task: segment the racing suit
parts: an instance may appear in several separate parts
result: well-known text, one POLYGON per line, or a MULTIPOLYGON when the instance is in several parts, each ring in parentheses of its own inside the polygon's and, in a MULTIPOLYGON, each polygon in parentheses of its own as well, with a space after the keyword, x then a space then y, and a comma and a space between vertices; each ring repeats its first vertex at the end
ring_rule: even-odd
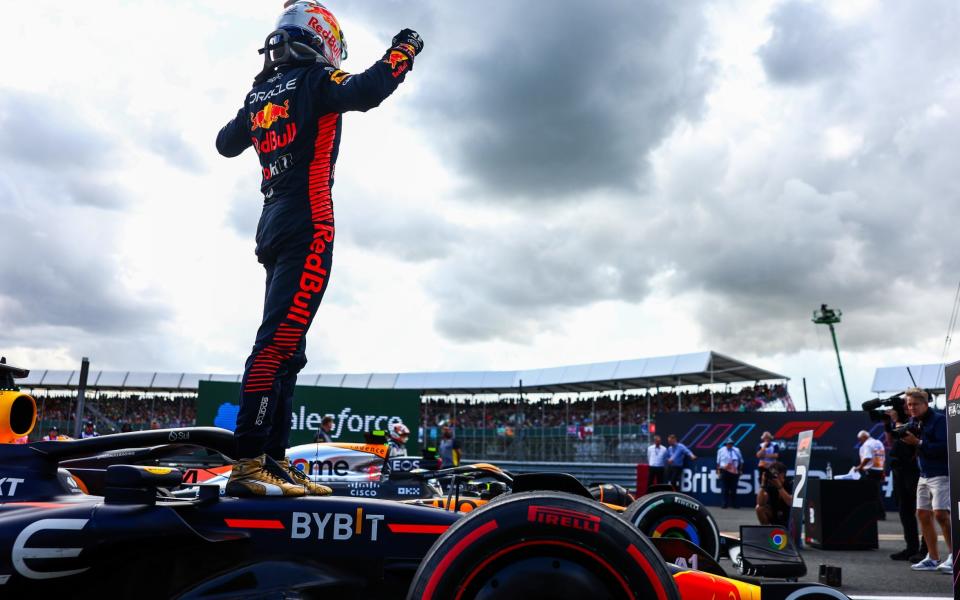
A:
POLYGON ((377 106, 396 89, 412 66, 412 58, 389 49, 383 59, 362 73, 351 75, 323 63, 279 65, 274 76, 251 89, 235 118, 220 130, 216 142, 219 153, 233 158, 252 145, 258 155, 262 174, 261 191, 265 199, 256 234, 256 256, 267 272, 263 316, 251 354, 247 360, 241 386, 241 403, 236 425, 237 459, 253 458, 265 453, 276 459, 282 459, 289 440, 293 394, 298 372, 306 365, 305 339, 329 280, 335 229, 331 192, 340 139, 342 112, 366 111, 377 106))

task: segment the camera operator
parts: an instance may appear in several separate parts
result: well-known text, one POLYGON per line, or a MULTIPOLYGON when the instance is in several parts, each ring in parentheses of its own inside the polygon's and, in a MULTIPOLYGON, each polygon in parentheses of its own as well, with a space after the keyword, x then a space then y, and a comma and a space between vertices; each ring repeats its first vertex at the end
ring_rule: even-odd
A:
POLYGON ((902 440, 900 432, 908 420, 905 410, 905 404, 899 397, 886 412, 887 418, 884 423, 886 439, 891 449, 888 462, 893 479, 893 493, 896 500, 906 548, 899 552, 890 555, 891 560, 909 560, 917 562, 923 559, 924 555, 916 556, 920 551, 919 534, 916 514, 917 500, 917 487, 920 473, 916 458, 916 448, 902 440))
POLYGON ((916 449, 920 473, 917 490, 917 515, 927 550, 927 557, 910 568, 919 571, 939 571, 949 573, 953 572, 950 515, 950 501, 947 460, 947 433, 945 416, 929 406, 928 393, 916 387, 906 390, 906 411, 912 417, 901 439, 916 449), (940 525, 948 552, 947 558, 940 563, 934 519, 940 525))
POLYGON ((783 463, 775 462, 767 468, 761 479, 761 487, 757 497, 756 513, 760 525, 779 525, 787 528, 791 507, 793 502, 792 483, 786 480, 786 467, 783 463))

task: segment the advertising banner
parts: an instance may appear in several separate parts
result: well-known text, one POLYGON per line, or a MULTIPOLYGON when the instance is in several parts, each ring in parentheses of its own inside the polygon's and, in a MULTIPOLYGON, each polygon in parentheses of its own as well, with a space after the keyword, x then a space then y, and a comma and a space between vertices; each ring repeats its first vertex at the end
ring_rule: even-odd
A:
MULTIPOLYGON (((296 386, 291 416, 291 446, 313 442, 322 419, 329 414, 334 420, 331 436, 335 442, 365 442, 364 433, 386 429, 391 423, 402 422, 412 431, 406 446, 410 455, 419 455, 421 451, 417 433, 420 422, 420 396, 417 390, 376 390, 296 386)), ((214 426, 234 430, 239 409, 240 383, 200 381, 197 405, 197 425, 214 426)))
MULTIPOLYGON (((816 411, 810 412, 715 413, 662 413, 657 416, 657 432, 665 441, 671 432, 698 457, 688 465, 681 479, 681 491, 693 495, 708 505, 721 505, 720 480, 716 470, 716 452, 727 438, 731 438, 744 455, 745 467, 737 490, 740 506, 752 506, 760 487, 756 455, 764 431, 770 431, 779 449, 777 460, 787 466, 789 476, 793 476, 797 457, 798 433, 807 430, 812 431, 808 476, 823 478, 829 465, 835 477, 846 473, 859 463, 857 432, 865 429, 875 438, 883 440, 884 431, 882 423, 872 421, 865 411, 816 411)), ((889 510, 895 510, 892 476, 888 476, 883 488, 885 504, 889 510)))
MULTIPOLYGON (((948 460, 951 506, 951 532, 954 562, 956 565, 960 551, 960 362, 955 362, 945 366, 945 386, 947 393, 946 412, 948 436, 948 460)), ((953 593, 955 600, 960 600, 960 582, 954 577, 953 593)))

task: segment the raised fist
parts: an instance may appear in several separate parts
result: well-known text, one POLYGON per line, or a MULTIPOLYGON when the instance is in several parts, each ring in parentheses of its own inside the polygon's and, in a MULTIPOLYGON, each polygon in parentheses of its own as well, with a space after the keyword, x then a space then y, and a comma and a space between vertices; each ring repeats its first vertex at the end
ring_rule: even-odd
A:
POLYGON ((402 48, 408 45, 413 54, 410 58, 412 58, 421 52, 423 48, 423 41, 417 32, 409 28, 405 28, 392 38, 392 46, 395 48, 402 48))

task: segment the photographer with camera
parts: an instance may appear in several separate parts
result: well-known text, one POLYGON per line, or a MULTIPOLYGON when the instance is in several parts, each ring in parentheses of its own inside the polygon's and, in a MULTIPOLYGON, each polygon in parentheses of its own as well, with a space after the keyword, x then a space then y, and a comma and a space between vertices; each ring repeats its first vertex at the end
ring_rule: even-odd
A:
POLYGON ((892 403, 892 407, 885 412, 887 417, 884 423, 886 440, 890 448, 888 463, 893 480, 893 494, 896 500, 906 548, 899 552, 890 555, 891 560, 907 560, 917 562, 923 559, 925 555, 915 556, 920 552, 919 533, 916 514, 917 502, 917 489, 920 473, 916 457, 916 448, 901 439, 908 420, 905 410, 905 401, 898 396, 892 403))
POLYGON ((928 393, 918 388, 911 388, 906 391, 906 412, 912 417, 903 430, 901 438, 905 444, 915 447, 920 473, 917 489, 917 515, 927 550, 927 557, 910 567, 918 571, 937 571, 953 573, 950 515, 950 501, 947 456, 947 432, 945 416, 929 406, 928 393), (948 552, 947 558, 941 562, 938 547, 934 520, 939 523, 948 552))
POLYGON ((775 462, 766 469, 761 478, 761 486, 757 497, 756 514, 760 525, 779 525, 787 528, 791 508, 793 501, 791 482, 786 480, 786 467, 783 463, 775 462))

